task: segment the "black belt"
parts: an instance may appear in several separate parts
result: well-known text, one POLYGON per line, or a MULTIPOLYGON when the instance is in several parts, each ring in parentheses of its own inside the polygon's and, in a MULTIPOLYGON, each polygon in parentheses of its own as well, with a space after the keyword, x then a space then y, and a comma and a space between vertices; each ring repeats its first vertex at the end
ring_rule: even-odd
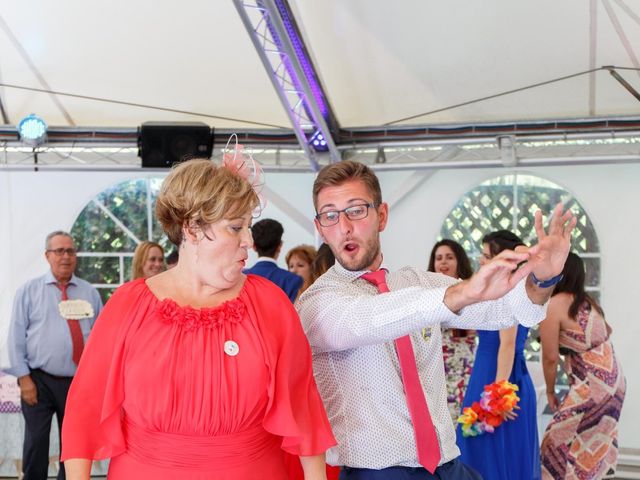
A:
POLYGON ((51 378, 56 380, 60 380, 71 381, 73 378, 73 376, 59 376, 51 374, 40 369, 31 369, 31 373, 37 373, 51 378))

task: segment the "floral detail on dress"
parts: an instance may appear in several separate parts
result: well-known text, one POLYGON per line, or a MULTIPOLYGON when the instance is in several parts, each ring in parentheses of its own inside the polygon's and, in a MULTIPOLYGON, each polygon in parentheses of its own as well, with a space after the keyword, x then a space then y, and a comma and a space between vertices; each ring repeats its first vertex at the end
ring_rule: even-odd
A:
POLYGON ((452 419, 455 423, 462 410, 462 405, 472 370, 473 364, 475 358, 476 342, 476 335, 472 333, 468 333, 464 336, 457 336, 452 329, 442 331, 442 342, 444 366, 447 392, 447 399, 448 405, 452 419))
POLYGON ((215 307, 204 307, 199 309, 188 306, 179 306, 176 302, 168 298, 161 301, 158 305, 157 309, 164 322, 176 324, 181 328, 187 331, 193 331, 200 328, 211 329, 216 328, 228 323, 235 324, 239 323, 243 320, 246 310, 245 304, 238 298, 227 301, 220 305, 215 307))

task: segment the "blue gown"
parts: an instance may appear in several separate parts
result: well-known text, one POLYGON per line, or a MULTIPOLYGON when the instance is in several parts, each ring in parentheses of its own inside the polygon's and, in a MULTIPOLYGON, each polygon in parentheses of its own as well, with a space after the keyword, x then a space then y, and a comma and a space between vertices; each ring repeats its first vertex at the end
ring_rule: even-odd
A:
MULTIPOLYGON (((463 437, 459 424, 457 427, 457 443, 461 451, 461 460, 478 471, 485 480, 539 480, 541 476, 539 447, 537 427, 536 393, 527 369, 523 351, 529 329, 518 325, 513 369, 509 381, 519 387, 518 395, 520 398, 518 416, 515 420, 506 421, 493 432, 474 437, 463 437)), ((474 401, 478 401, 485 385, 495 382, 498 349, 500 344, 499 331, 478 331, 479 343, 471 376, 463 403, 463 408, 471 405, 474 401)))

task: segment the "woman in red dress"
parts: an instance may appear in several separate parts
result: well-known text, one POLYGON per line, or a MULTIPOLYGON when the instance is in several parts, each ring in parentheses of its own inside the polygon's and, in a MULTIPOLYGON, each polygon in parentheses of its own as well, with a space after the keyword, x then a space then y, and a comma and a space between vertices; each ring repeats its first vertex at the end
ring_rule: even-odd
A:
POLYGON ((156 213, 169 239, 181 249, 177 267, 145 280, 141 278, 120 287, 108 302, 92 331, 70 391, 63 428, 62 455, 69 480, 89 479, 91 460, 110 458, 109 479, 286 479, 283 451, 299 456, 307 479, 325 479, 324 451, 336 444, 313 379, 310 350, 295 311, 285 294, 268 280, 242 273, 252 241, 250 229, 253 211, 259 202, 244 166, 236 169, 234 161, 220 167, 207 160, 192 160, 178 165, 165 180, 157 201, 156 213))

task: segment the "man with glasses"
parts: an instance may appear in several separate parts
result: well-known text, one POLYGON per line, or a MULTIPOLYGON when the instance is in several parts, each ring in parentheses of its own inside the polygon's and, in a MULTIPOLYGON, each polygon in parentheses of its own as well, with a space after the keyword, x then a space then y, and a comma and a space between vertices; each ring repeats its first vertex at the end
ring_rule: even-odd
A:
MULTIPOLYGON (((46 479, 48 475, 49 453, 49 441, 52 417, 56 415, 59 429, 61 428, 68 390, 77 367, 85 343, 96 318, 102 309, 102 302, 96 288, 74 275, 77 262, 76 251, 72 237, 64 231, 55 231, 46 236, 45 255, 51 270, 44 275, 29 281, 18 289, 15 297, 8 339, 10 367, 6 372, 17 377, 20 388, 22 412, 25 420, 25 433, 23 455, 23 470, 25 479, 46 479)), ((65 478, 64 468, 62 464, 57 478, 65 478)))
POLYGON ((537 246, 502 252, 470 279, 459 282, 444 275, 407 267, 395 272, 386 272, 380 245, 380 234, 386 227, 389 213, 376 176, 366 165, 350 161, 344 161, 322 168, 314 183, 313 192, 317 231, 336 257, 337 263, 305 291, 296 304, 313 352, 314 372, 338 445, 327 452, 327 463, 344 466, 340 478, 353 480, 372 479, 480 479, 479 475, 456 459, 460 455, 447 405, 440 328, 486 329, 497 330, 520 323, 530 327, 543 319, 552 287, 559 279, 570 245, 570 235, 576 221, 572 214, 557 205, 547 234, 543 228, 540 211, 536 215, 537 246), (422 335, 422 329, 430 329, 430 335, 422 335))

